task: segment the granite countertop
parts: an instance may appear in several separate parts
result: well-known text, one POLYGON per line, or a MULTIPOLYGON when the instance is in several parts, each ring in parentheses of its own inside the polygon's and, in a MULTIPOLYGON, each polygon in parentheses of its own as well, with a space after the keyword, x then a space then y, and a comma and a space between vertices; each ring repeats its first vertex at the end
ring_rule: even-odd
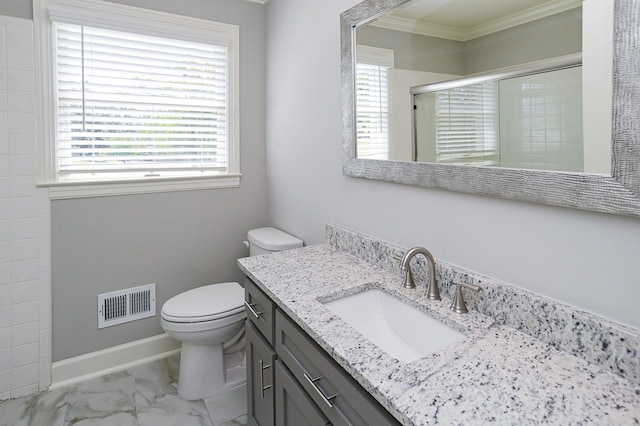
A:
MULTIPOLYGON (((240 259, 238 265, 263 291, 394 416, 404 425, 449 424, 579 424, 640 425, 640 386, 613 373, 475 311, 465 315, 455 314, 449 308, 451 301, 445 295, 441 301, 430 301, 425 298, 422 283, 415 289, 401 289, 401 273, 393 273, 327 244, 323 244, 277 253, 240 259), (323 306, 324 302, 369 288, 379 288, 423 310, 466 334, 467 340, 450 345, 438 352, 405 365, 388 355, 323 306)), ((429 339, 428 335, 415 337, 429 339)))

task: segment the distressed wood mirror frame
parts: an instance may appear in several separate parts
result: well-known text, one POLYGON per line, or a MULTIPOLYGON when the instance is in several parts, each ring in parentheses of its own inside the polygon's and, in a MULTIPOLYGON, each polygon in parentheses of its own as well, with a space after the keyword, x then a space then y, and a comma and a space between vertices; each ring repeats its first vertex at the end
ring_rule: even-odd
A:
POLYGON ((409 0, 365 0, 341 14, 342 95, 343 109, 343 171, 344 175, 489 196, 602 212, 640 217, 640 0, 615 0, 614 23, 612 141, 612 176, 581 173, 573 173, 501 168, 356 159, 354 70, 355 66, 354 44, 355 28, 404 3, 409 0))

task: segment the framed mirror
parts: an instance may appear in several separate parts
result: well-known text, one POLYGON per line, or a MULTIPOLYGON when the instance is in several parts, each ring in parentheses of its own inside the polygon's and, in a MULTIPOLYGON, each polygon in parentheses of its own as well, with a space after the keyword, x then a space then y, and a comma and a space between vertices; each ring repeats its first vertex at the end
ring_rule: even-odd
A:
MULTIPOLYGON (((439 80, 428 79, 424 69, 410 69, 411 83, 393 84, 405 99, 402 112, 380 127, 385 134, 388 152, 374 154, 361 143, 363 115, 357 113, 356 80, 360 63, 380 64, 398 75, 389 59, 389 50, 396 63, 404 61, 401 72, 407 75, 408 53, 390 44, 395 36, 409 41, 397 45, 416 47, 424 43, 424 5, 435 11, 460 0, 366 0, 341 14, 343 125, 343 174, 351 176, 603 212, 640 217, 640 2, 636 0, 615 0, 609 25, 614 44, 607 65, 613 78, 593 77, 591 63, 603 63, 601 59, 589 60, 592 42, 583 35, 577 45, 584 44, 589 48, 581 53, 568 42, 565 50, 554 50, 549 53, 537 53, 536 48, 520 48, 513 51, 527 54, 517 63, 511 63, 490 52, 504 52, 508 48, 496 46, 492 33, 480 34, 480 44, 490 39, 492 49, 476 55, 476 61, 469 72, 441 66, 460 60, 455 51, 471 51, 467 41, 452 41, 450 36, 439 33, 426 35, 440 40, 427 40, 426 44, 437 46, 432 54, 421 50, 411 62, 431 64, 427 74, 442 74, 439 80), (537 119, 547 130, 541 133, 530 132, 534 123, 521 120, 524 100, 533 104, 531 95, 516 94, 518 107, 494 96, 504 113, 494 116, 500 119, 473 119, 485 123, 501 120, 502 125, 474 133, 499 135, 491 145, 491 160, 482 163, 467 160, 475 153, 464 152, 465 161, 441 162, 435 154, 417 162, 415 129, 430 135, 437 134, 433 113, 426 121, 417 121, 414 111, 418 105, 413 95, 427 87, 426 93, 437 92, 438 84, 457 84, 462 80, 472 80, 476 77, 511 72, 510 76, 524 77, 525 83, 517 82, 518 87, 533 87, 525 69, 562 58, 584 58, 582 77, 581 95, 600 108, 600 113, 588 117, 586 102, 583 122, 575 126, 580 135, 580 158, 571 153, 572 167, 565 168, 557 161, 532 162, 530 157, 519 163, 505 161, 500 165, 495 156, 504 159, 509 146, 523 146, 542 134, 546 146, 558 147, 559 132, 548 123, 572 121, 566 117, 537 119), (593 101, 594 92, 610 81, 610 90, 593 101), (513 135, 522 132, 523 125, 531 137, 524 142, 513 135), (611 115, 601 109, 611 101, 611 115), (587 166, 588 158, 596 158, 596 166, 587 166), (513 122, 520 122, 518 133, 513 131, 513 122), (482 63, 494 56, 499 58, 491 64, 482 63), (591 146, 599 153, 591 157, 591 146), (415 35, 416 28, 421 29, 421 34, 415 35), (396 129, 394 123, 405 123, 396 129)), ((449 26, 433 17, 431 28, 450 30, 449 26)), ((556 0, 542 3, 553 6, 571 4, 571 0, 556 0)), ((562 14, 575 15, 575 6, 568 5, 562 14)), ((503 9, 516 3, 509 0, 500 0, 503 9)), ((523 15, 520 11, 509 11, 508 16, 523 15)), ((584 4, 594 4, 603 0, 584 0, 584 4)), ((535 38, 530 28, 524 37, 535 38)), ((448 93, 441 98, 452 99, 452 93, 448 93)), ((445 151, 441 141, 437 152, 445 151)), ((458 11, 454 15, 463 17, 464 11, 458 11)), ((501 92, 513 90, 506 85, 501 92)), ((591 20, 583 24, 591 28, 591 20)), ((461 62, 472 63, 468 57, 461 62)), ((567 151, 567 144, 559 151, 567 151)), ((359 80, 358 91, 363 88, 359 80)))

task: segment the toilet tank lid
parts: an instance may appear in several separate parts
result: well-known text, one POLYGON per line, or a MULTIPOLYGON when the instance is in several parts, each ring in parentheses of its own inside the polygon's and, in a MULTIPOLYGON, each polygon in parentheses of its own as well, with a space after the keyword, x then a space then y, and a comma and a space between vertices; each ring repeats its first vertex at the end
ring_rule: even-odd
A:
POLYGON ((192 289, 177 295, 171 298, 165 302, 162 308, 162 313, 171 317, 186 318, 196 318, 209 316, 233 310, 243 306, 244 298, 244 289, 236 282, 227 282, 223 283, 203 286, 192 289))
POLYGON ((248 240, 252 243, 264 249, 274 251, 278 251, 301 247, 303 246, 302 240, 301 240, 273 227, 264 227, 262 228, 253 229, 248 232, 248 240))

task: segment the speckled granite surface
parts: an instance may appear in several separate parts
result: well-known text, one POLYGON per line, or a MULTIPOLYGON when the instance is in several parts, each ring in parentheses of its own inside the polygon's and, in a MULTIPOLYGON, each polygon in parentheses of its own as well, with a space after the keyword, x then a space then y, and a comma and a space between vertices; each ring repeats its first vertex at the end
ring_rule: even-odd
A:
MULTIPOLYGON (((406 249, 332 225, 327 228, 328 243, 269 255, 239 259, 240 268, 349 373, 404 425, 441 424, 604 424, 627 425, 640 424, 640 386, 638 382, 637 354, 622 355, 630 350, 629 341, 638 341, 637 331, 618 327, 592 316, 583 316, 527 293, 438 261, 438 277, 443 295, 443 301, 433 302, 424 298, 424 262, 416 261, 418 289, 410 290, 398 287, 401 280, 397 262, 392 259, 393 251, 406 249), (432 355, 404 364, 388 355, 325 308, 322 302, 375 287, 392 294, 467 334, 465 341, 451 345, 432 355), (476 283, 486 289, 478 296, 468 294, 468 306, 473 310, 467 315, 458 315, 449 310, 452 284, 459 280, 476 283), (517 315, 512 312, 515 305, 525 314, 517 315), (602 338, 613 343, 605 349, 602 338), (547 333, 553 335, 543 340, 534 337, 544 337, 547 333), (616 370, 608 364, 623 366, 616 370), (594 344, 601 349, 585 348, 594 344)), ((415 338, 429 338, 418 333, 415 338)))
MULTIPOLYGON (((597 316, 525 291, 513 286, 437 259, 436 277, 441 293, 452 298, 456 282, 465 282, 480 285, 483 289, 482 293, 465 292, 467 306, 493 318, 498 322, 515 328, 578 357, 607 369, 635 383, 640 385, 640 330, 633 329, 597 316)), ((354 232, 339 226, 329 224, 327 228, 327 239, 330 246, 358 257, 371 264, 393 273, 398 271, 398 262, 393 260, 393 252, 405 253, 406 249, 373 237, 354 232)), ((424 257, 418 257, 412 266, 416 282, 424 283, 428 281, 424 257)))

